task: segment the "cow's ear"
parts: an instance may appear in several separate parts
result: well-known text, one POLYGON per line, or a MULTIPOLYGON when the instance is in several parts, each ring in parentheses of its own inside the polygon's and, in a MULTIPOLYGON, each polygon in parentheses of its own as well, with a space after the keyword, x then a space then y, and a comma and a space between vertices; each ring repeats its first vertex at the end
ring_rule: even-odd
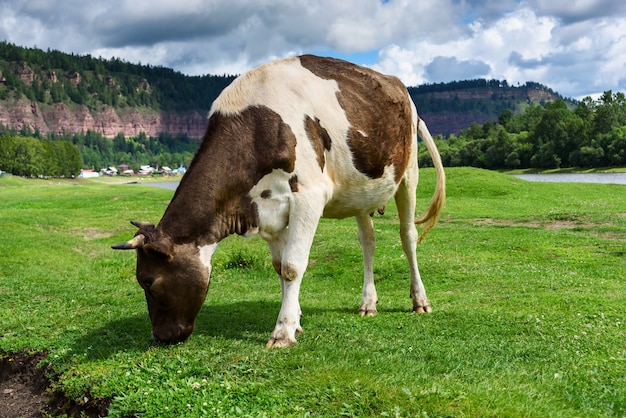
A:
POLYGON ((162 241, 151 242, 144 245, 143 248, 146 251, 150 252, 159 257, 163 257, 170 263, 174 258, 174 254, 172 246, 169 240, 160 240, 162 241))

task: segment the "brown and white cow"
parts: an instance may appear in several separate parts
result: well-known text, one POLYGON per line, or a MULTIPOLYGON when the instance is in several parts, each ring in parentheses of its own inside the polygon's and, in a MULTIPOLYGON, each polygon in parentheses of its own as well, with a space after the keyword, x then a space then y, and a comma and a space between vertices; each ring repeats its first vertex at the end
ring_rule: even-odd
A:
POLYGON ((359 314, 376 315, 377 296, 373 275, 375 240, 371 213, 394 197, 398 208, 401 240, 410 268, 410 292, 415 312, 430 312, 431 308, 419 274, 416 256, 417 233, 415 223, 425 223, 423 235, 436 223, 445 200, 445 176, 440 157, 426 126, 420 119, 404 85, 398 79, 340 60, 307 55, 268 63, 240 76, 215 100, 209 115, 207 130, 197 153, 158 225, 133 222, 139 229, 132 240, 112 248, 137 250, 137 280, 145 292, 154 338, 162 342, 184 341, 193 331, 195 319, 206 297, 210 278, 212 255, 221 240, 233 233, 244 235, 258 233, 268 242, 274 268, 279 275, 282 291, 282 305, 267 347, 289 346, 296 343, 296 334, 301 331, 299 293, 319 219, 355 217, 364 260, 364 283, 359 314), (432 157, 437 175, 437 186, 427 212, 420 219, 414 220, 418 174, 417 150, 418 132, 432 157))

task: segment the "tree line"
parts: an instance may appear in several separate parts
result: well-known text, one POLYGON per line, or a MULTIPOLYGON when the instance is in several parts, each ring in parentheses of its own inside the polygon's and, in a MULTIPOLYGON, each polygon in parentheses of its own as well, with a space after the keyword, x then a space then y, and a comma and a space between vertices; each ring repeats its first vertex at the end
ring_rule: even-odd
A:
MULTIPOLYGON (((77 104, 96 110, 101 106, 142 108, 174 112, 197 111, 206 112, 219 94, 236 77, 232 75, 217 75, 189 76, 165 67, 129 63, 118 58, 106 59, 83 55, 68 54, 55 50, 44 51, 36 48, 25 48, 6 42, 0 42, 0 100, 25 98, 45 106, 56 103, 77 104)), ((517 110, 520 103, 528 100, 522 93, 528 89, 542 90, 555 97, 560 97, 547 87, 538 83, 528 82, 521 86, 511 86, 504 80, 475 79, 409 87, 409 93, 420 108, 428 113, 440 113, 463 112, 480 113, 494 119, 505 109, 517 110), (454 93, 463 90, 483 91, 489 96, 466 98, 460 97, 454 93), (448 97, 433 97, 433 93, 449 93, 448 97)))
POLYGON ((129 63, 118 58, 107 59, 65 53, 54 50, 45 51, 35 48, 25 48, 6 42, 0 42, 0 100, 25 97, 29 100, 43 104, 63 103, 84 105, 92 109, 105 105, 116 107, 143 107, 164 111, 208 110, 214 100, 224 88, 232 82, 235 76, 221 75, 187 76, 181 73, 165 67, 136 64, 129 63))
POLYGON ((156 137, 148 137, 143 131, 138 137, 126 137, 121 133, 112 139, 93 131, 82 133, 58 135, 51 134, 44 138, 38 131, 32 132, 29 127, 25 127, 19 132, 0 126, 0 170, 16 175, 34 177, 41 176, 66 177, 79 174, 82 168, 89 168, 97 170, 111 166, 116 167, 123 164, 137 172, 142 165, 151 165, 156 168, 166 166, 175 168, 181 165, 188 166, 199 144, 198 140, 190 138, 183 134, 175 136, 163 133, 156 137))
MULTIPOLYGON (((561 99, 541 105, 529 105, 523 112, 515 114, 509 109, 503 110, 497 121, 489 121, 483 124, 474 123, 458 135, 439 136, 435 139, 445 166, 471 166, 490 169, 590 167, 615 166, 626 166, 626 96, 620 92, 607 91, 597 100, 587 97, 572 108, 561 99)), ((426 152, 420 152, 420 164, 427 166, 432 165, 432 160, 426 152)))
POLYGON ((59 141, 43 140, 31 137, 13 136, 8 133, 0 134, 0 170, 11 173, 15 175, 32 177, 43 176, 68 177, 78 175, 82 167, 83 163, 78 147, 67 141, 59 141))
MULTIPOLYGON (((483 124, 474 123, 458 135, 437 136, 435 140, 445 166, 470 166, 491 169, 626 166, 626 95, 607 91, 597 101, 587 97, 571 109, 562 99, 542 105, 529 105, 523 112, 516 114, 507 109, 503 111, 497 121, 489 121, 483 124)), ((173 136, 164 132, 157 137, 149 137, 145 134, 128 138, 121 134, 110 140, 95 132, 42 136, 26 127, 18 132, 0 126, 0 170, 23 176, 74 176, 84 167, 97 169, 125 164, 136 171, 141 165, 149 164, 155 167, 189 165, 200 142, 185 135, 173 136)), ((420 153, 420 165, 425 166, 433 165, 430 156, 422 149, 420 153)))

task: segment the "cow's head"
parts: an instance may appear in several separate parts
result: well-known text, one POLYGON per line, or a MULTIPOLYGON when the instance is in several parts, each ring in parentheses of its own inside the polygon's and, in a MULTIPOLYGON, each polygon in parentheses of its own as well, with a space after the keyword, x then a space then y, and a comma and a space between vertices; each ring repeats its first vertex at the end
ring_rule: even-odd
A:
POLYGON ((173 243, 169 237, 163 234, 151 224, 132 221, 139 229, 133 239, 125 243, 113 246, 112 249, 136 249, 137 260, 136 277, 140 286, 144 289, 154 338, 159 342, 174 343, 183 341, 190 336, 194 328, 195 319, 205 299, 208 290, 210 270, 210 257, 203 256, 201 249, 193 243, 178 245, 173 243))

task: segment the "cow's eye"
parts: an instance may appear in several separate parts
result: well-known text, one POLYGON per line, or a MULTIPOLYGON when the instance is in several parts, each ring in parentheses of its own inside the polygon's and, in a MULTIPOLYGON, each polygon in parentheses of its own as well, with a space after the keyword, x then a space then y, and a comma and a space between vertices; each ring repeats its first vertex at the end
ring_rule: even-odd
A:
POLYGON ((144 279, 142 282, 144 288, 148 290, 151 288, 154 283, 155 280, 152 278, 147 278, 149 279, 144 279))

